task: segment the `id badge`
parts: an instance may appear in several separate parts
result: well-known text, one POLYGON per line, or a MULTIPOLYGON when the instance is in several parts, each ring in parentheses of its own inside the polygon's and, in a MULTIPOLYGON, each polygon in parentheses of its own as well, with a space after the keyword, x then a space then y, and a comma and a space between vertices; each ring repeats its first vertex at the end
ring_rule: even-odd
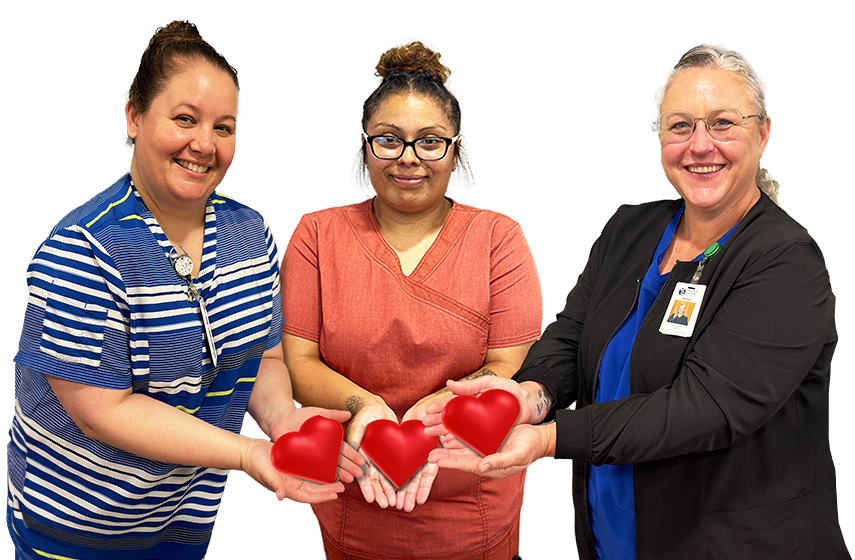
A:
POLYGON ((693 332, 697 318, 699 314, 706 287, 706 285, 678 282, 671 297, 670 302, 660 326, 659 332, 663 334, 684 337, 690 337, 693 332))

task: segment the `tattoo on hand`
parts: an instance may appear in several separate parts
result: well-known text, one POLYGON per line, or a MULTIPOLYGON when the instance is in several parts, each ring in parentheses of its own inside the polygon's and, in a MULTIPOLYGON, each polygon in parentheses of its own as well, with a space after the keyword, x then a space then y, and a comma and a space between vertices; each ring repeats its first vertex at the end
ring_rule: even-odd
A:
POLYGON ((346 403, 346 409, 350 412, 352 417, 355 416, 364 405, 364 398, 354 395, 347 398, 346 403))
POLYGON ((548 392, 542 390, 538 390, 538 396, 539 402, 536 403, 537 419, 541 419, 542 415, 546 413, 550 409, 551 405, 551 397, 548 392))

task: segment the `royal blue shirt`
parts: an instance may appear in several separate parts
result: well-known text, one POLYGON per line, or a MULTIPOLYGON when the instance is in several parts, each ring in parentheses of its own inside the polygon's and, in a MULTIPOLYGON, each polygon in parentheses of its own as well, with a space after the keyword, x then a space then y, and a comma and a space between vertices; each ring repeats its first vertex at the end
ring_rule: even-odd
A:
MULTIPOLYGON (((633 492, 633 465, 603 465, 590 467, 588 485, 588 495, 591 523, 597 556, 601 560, 636 560, 634 499, 633 492)), ((629 377, 629 367, 632 347, 639 329, 655 300, 668 279, 669 274, 660 274, 659 268, 684 210, 682 205, 666 228, 657 246, 650 266, 642 280, 636 306, 632 310, 609 344, 601 362, 595 402, 607 402, 630 396, 629 377)), ((722 246, 736 226, 718 240, 722 246)), ((693 261, 702 259, 701 253, 693 261)))

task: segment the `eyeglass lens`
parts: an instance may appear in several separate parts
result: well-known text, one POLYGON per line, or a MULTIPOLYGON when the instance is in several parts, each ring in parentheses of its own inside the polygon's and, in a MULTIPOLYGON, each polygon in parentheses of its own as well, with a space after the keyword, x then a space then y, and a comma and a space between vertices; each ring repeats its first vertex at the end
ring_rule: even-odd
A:
POLYGON ((446 154, 450 141, 439 137, 429 137, 418 139, 411 143, 405 142, 401 139, 394 136, 378 136, 373 139, 371 145, 374 155, 379 158, 388 159, 396 159, 402 156, 407 145, 413 145, 417 157, 423 160, 435 160, 442 159, 446 154))
POLYGON ((676 111, 663 113, 660 118, 660 130, 665 140, 670 143, 681 143, 687 141, 694 131, 697 121, 703 120, 711 138, 721 141, 731 141, 739 135, 743 127, 743 115, 735 108, 713 109, 705 118, 694 119, 688 112, 676 111))

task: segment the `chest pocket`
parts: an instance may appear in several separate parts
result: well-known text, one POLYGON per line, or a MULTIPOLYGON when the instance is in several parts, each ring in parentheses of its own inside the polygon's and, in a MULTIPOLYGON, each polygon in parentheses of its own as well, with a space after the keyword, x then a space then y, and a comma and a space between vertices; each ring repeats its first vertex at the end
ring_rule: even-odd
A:
POLYGON ((192 411, 199 407, 206 388, 213 382, 214 372, 212 371, 206 376, 203 372, 203 360, 205 356, 205 348, 201 321, 198 325, 164 332, 151 332, 147 334, 149 363, 147 379, 143 378, 137 388, 142 390, 150 396, 173 406, 178 406, 192 411))

